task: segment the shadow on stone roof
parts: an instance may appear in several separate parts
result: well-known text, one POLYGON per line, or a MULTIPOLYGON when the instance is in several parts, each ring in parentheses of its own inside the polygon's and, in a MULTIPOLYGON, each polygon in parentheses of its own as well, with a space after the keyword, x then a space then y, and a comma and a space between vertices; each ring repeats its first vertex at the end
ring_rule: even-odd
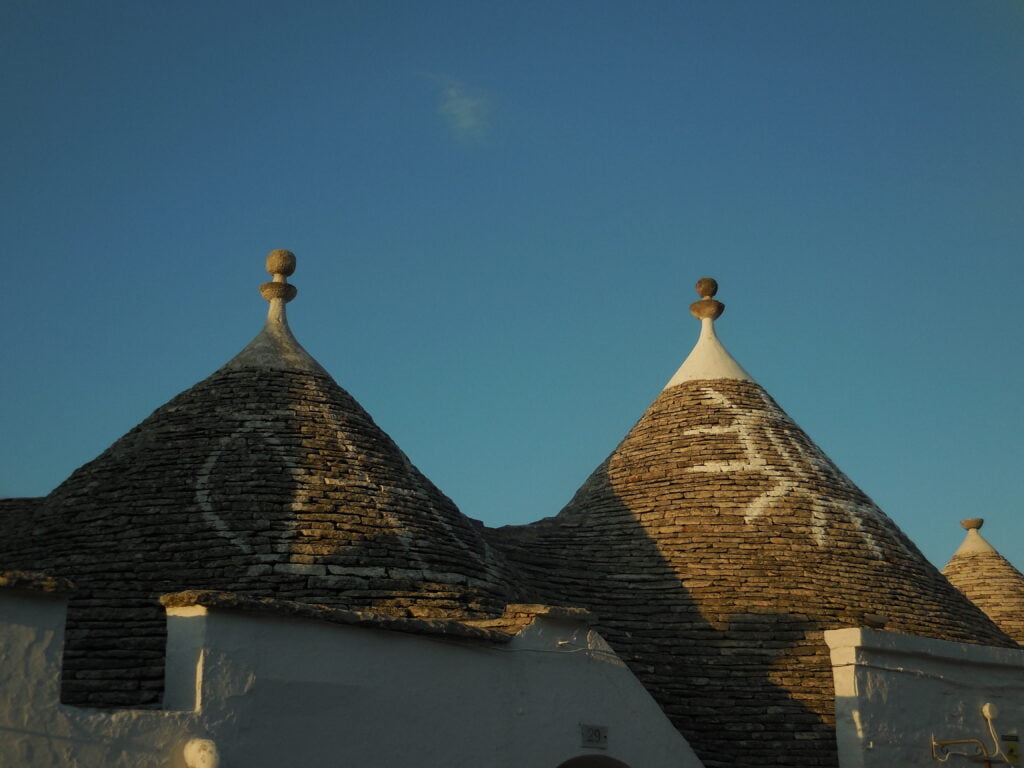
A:
POLYGON ((398 616, 494 616, 514 598, 501 557, 489 549, 478 528, 413 465, 356 401, 328 376, 317 372, 225 368, 168 402, 93 461, 79 469, 40 505, 29 535, 0 544, 4 567, 40 571, 73 579, 78 587, 69 604, 63 696, 68 703, 95 706, 157 706, 161 697, 165 622, 158 595, 188 589, 222 590, 398 616))
MULTIPOLYGON (((777 682, 783 657, 820 652, 808 639, 820 639, 805 615, 773 612, 767 600, 762 611, 731 612, 727 609, 706 616, 656 542, 626 504, 609 505, 606 500, 600 511, 601 517, 616 520, 615 535, 609 538, 598 528, 587 529, 584 519, 573 525, 561 525, 561 518, 551 518, 529 526, 509 526, 488 532, 519 568, 524 582, 532 588, 531 600, 580 606, 596 613, 596 626, 658 702, 708 768, 775 765, 779 755, 803 751, 816 755, 835 753, 832 719, 807 707, 777 682), (793 733, 814 733, 817 738, 795 741, 793 733)), ((607 482, 607 465, 602 465, 586 484, 607 482)))

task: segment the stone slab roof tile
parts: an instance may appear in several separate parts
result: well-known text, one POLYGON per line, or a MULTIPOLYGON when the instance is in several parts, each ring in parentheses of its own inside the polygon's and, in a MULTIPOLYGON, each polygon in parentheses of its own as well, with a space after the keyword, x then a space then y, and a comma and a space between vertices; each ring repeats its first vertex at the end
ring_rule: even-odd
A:
POLYGON ((515 595, 508 566, 483 537, 481 527, 464 516, 417 468, 362 407, 303 350, 288 329, 284 306, 296 293, 286 279, 294 269, 294 256, 277 250, 267 260, 274 280, 260 287, 270 304, 266 326, 249 346, 214 374, 168 402, 33 507, 31 533, 0 539, 0 567, 43 571, 74 580, 79 587, 69 606, 64 691, 66 702, 98 706, 158 704, 160 679, 131 679, 130 669, 151 670, 165 640, 159 594, 191 589, 216 590, 406 618, 458 614, 483 618, 498 616, 515 595), (109 681, 98 672, 113 668, 109 681))
POLYGON ((0 588, 7 589, 16 589, 39 592, 49 593, 57 595, 67 595, 75 592, 75 585, 70 580, 41 573, 25 571, 9 570, 0 572, 0 588))
MULTIPOLYGON (((598 629, 644 683, 709 768, 752 768, 763 765, 836 766, 831 660, 822 632, 839 627, 885 624, 887 630, 962 642, 1009 646, 1013 641, 949 584, 887 516, 842 473, 757 383, 728 366, 699 375, 676 377, 558 515, 529 525, 492 530, 492 541, 515 562, 537 601, 577 605, 596 613, 598 629)), ((698 350, 713 342, 707 328, 724 308, 707 289, 691 309, 704 326, 698 350)))
POLYGON ((204 590, 194 590, 162 595, 159 602, 166 608, 194 606, 251 613, 298 617, 319 621, 415 634, 437 635, 464 640, 471 640, 489 643, 507 643, 514 635, 494 628, 482 627, 472 621, 455 618, 440 619, 407 618, 362 611, 345 610, 325 605, 320 605, 268 598, 256 598, 229 592, 204 590))

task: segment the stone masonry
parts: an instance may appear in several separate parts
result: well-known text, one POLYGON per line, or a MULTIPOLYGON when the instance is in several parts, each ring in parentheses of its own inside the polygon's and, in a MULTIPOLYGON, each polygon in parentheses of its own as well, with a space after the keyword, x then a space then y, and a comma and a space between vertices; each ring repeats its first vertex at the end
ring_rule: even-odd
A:
POLYGON ((956 641, 1006 646, 1012 642, 938 573, 898 528, 846 478, 755 382, 724 380, 687 381, 663 392, 607 460, 591 476, 557 517, 492 532, 492 540, 515 562, 533 590, 530 600, 581 606, 595 613, 602 633, 654 695, 709 768, 836 767, 831 666, 822 631, 880 621, 869 614, 884 614, 888 630, 956 641))
POLYGON ((986 541, 979 535, 982 519, 974 518, 962 522, 968 533, 966 544, 975 540, 978 545, 961 547, 943 569, 943 573, 952 584, 991 618, 993 622, 1017 642, 1024 645, 1024 575, 1019 571, 986 541))
POLYGON ((350 622, 396 623, 412 629, 501 637, 543 610, 593 621, 710 768, 835 768, 834 690, 824 630, 868 624, 931 638, 1008 647, 1016 644, 932 567, 894 523, 855 487, 719 345, 712 324, 722 311, 713 280, 702 279, 693 312, 703 321, 699 346, 633 429, 558 515, 529 525, 489 530, 462 515, 341 387, 302 349, 287 327, 283 305, 296 296, 293 254, 275 250, 267 260, 273 281, 260 286, 270 305, 267 325, 245 350, 207 379, 174 398, 44 498, 0 500, 0 571, 42 572, 57 585, 75 584, 69 607, 63 685, 65 703, 101 707, 160 705, 166 628, 160 595, 253 609, 270 606, 350 622))
POLYGON ((162 691, 164 619, 158 598, 162 593, 193 589, 213 589, 399 616, 463 615, 473 617, 497 616, 512 598, 502 559, 485 543, 480 530, 425 478, 352 397, 326 375, 291 370, 227 367, 170 401, 38 503, 20 505, 32 516, 10 514, 20 522, 0 545, 4 567, 40 571, 72 579, 78 588, 69 605, 64 690, 66 702, 94 706, 157 705, 162 691))

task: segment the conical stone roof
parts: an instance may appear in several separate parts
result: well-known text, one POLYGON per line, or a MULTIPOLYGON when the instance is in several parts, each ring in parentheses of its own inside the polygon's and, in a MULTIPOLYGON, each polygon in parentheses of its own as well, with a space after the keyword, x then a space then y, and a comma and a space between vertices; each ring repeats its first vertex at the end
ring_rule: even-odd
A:
POLYGON ((501 559, 482 538, 480 526, 469 519, 417 469, 365 411, 295 340, 285 321, 284 305, 296 291, 285 279, 295 267, 291 253, 276 250, 267 260, 275 280, 260 287, 271 306, 266 327, 241 353, 214 374, 164 405, 93 461, 76 471, 35 508, 32 535, 0 547, 4 566, 70 577, 79 588, 69 607, 64 695, 69 702, 98 705, 158 703, 162 682, 164 617, 156 598, 163 593, 188 589, 214 589, 397 615, 485 616, 500 613, 508 598, 508 582, 501 559))
POLYGON ((598 614, 598 627, 653 694, 708 767, 836 766, 833 680, 823 630, 866 623, 865 614, 884 614, 888 630, 963 642, 1008 645, 1010 640, 946 581, 887 516, 845 476, 722 347, 711 326, 724 307, 712 298, 718 286, 706 279, 697 284, 703 298, 690 308, 705 326, 695 350, 635 426, 556 517, 525 526, 498 529, 492 537, 519 566, 537 601, 578 605, 598 614))
POLYGON ((979 532, 985 520, 979 518, 963 520, 961 524, 967 531, 966 538, 942 571, 948 580, 987 615, 1007 634, 1019 643, 1024 644, 1024 575, 1000 554, 979 532))

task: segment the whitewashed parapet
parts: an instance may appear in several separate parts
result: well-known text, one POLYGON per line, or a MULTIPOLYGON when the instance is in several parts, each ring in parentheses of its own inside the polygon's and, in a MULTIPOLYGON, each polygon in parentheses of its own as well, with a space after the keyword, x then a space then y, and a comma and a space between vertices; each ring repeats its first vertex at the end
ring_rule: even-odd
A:
POLYGON ((944 767, 957 768, 983 764, 984 756, 993 756, 992 765, 1013 765, 1024 729, 1024 650, 950 642, 870 629, 850 628, 824 632, 831 654, 836 696, 836 724, 840 768, 944 767))
POLYGON ((503 619, 492 621, 414 620, 210 592, 191 592, 165 596, 168 615, 167 708, 193 711, 200 718, 223 766, 321 765, 343 753, 348 764, 376 768, 408 765, 509 768, 522 765, 555 766, 582 755, 611 758, 629 767, 702 768, 699 760, 644 688, 592 626, 592 617, 583 610, 534 605, 510 605, 503 619))
POLYGON ((68 581, 44 575, 0 571, 0 767, 34 768, 192 768, 185 762, 183 748, 195 734, 199 722, 194 716, 150 710, 100 710, 61 705, 60 684, 68 595, 74 587, 68 581))
POLYGON ((296 765, 355 765, 365 768, 396 768, 409 765, 444 768, 555 766, 580 757, 600 758, 599 764, 652 768, 702 768, 701 763, 649 694, 597 632, 586 610, 538 605, 511 605, 498 620, 410 619, 207 591, 178 593, 164 597, 169 621, 164 709, 92 709, 60 704, 59 692, 66 600, 55 582, 19 577, 0 583, 0 766, 27 768, 269 768, 296 765))
POLYGON ((0 734, 13 732, 26 727, 36 707, 53 707, 59 702, 60 676, 68 593, 74 588, 70 582, 43 575, 19 571, 1 571, 0 576, 0 687, 0 734))

